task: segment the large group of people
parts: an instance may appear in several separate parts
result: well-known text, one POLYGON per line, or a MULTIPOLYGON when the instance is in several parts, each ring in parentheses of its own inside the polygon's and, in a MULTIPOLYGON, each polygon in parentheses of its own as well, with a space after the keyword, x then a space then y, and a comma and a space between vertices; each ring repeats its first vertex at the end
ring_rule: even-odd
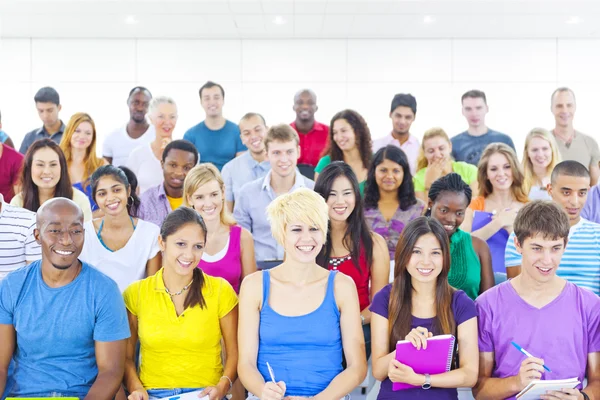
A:
POLYGON ((69 397, 82 399, 154 400, 196 391, 198 398, 242 400, 347 399, 370 372, 380 384, 377 399, 457 399, 457 388, 471 388, 476 399, 512 399, 533 381, 576 378, 582 383, 548 392, 542 399, 600 400, 600 209, 600 150, 593 139, 574 129, 575 95, 569 88, 558 88, 550 97, 556 125, 552 131, 536 127, 527 134, 521 162, 509 136, 486 127, 487 100, 483 91, 471 90, 461 98, 468 129, 452 138, 439 126, 427 130, 420 139, 410 130, 418 107, 414 95, 401 93, 393 96, 390 112, 392 131, 373 141, 367 122, 355 109, 336 112, 328 125, 316 121, 317 95, 304 88, 293 97, 294 123, 269 125, 258 112, 249 112, 236 124, 223 116, 225 93, 221 85, 208 81, 198 92, 207 118, 185 132, 183 140, 172 140, 178 117, 176 101, 166 96, 154 97, 146 87, 133 87, 127 99, 131 119, 104 139, 101 157, 95 153, 98 136, 93 118, 83 111, 72 115, 66 126, 59 117, 60 97, 52 87, 40 88, 34 99, 43 126, 26 134, 18 152, 8 134, 0 132, 0 396, 5 397, 69 397), (442 334, 454 336, 457 344, 448 372, 424 375, 397 360, 396 342, 404 340, 425 351, 429 340, 442 334), (510 343, 519 343, 529 352, 526 357, 510 343), (393 390, 395 382, 409 385, 407 390, 393 390))

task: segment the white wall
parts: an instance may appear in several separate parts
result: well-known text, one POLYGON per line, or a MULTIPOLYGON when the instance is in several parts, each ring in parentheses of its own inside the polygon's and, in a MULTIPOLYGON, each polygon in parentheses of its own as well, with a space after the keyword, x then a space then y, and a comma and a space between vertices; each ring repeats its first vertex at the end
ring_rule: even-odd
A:
POLYGON ((49 85, 58 89, 63 107, 61 117, 66 123, 73 112, 82 111, 90 113, 97 123, 101 141, 111 130, 127 121, 126 96, 134 85, 146 85, 155 95, 171 95, 179 105, 180 118, 174 136, 180 138, 187 128, 204 118, 198 99, 198 87, 208 79, 221 83, 226 91, 225 115, 236 122, 246 111, 263 112, 269 124, 293 121, 293 95, 299 88, 310 87, 319 94, 317 120, 328 123, 334 113, 344 108, 354 108, 365 117, 375 138, 384 135, 390 131, 389 108, 393 95, 398 92, 411 92, 418 100, 418 113, 412 131, 419 136, 431 126, 442 126, 451 136, 465 129, 465 122, 460 112, 460 95, 467 90, 477 88, 486 91, 490 108, 488 126, 512 135, 520 154, 524 136, 534 126, 553 127, 553 120, 549 110, 550 94, 557 86, 568 85, 574 89, 578 100, 576 128, 600 139, 595 118, 596 95, 600 88, 600 40, 585 39, 461 40, 444 39, 434 40, 252 40, 4 39, 0 41, 0 107, 4 129, 18 145, 26 132, 40 125, 32 98, 39 87, 49 85))

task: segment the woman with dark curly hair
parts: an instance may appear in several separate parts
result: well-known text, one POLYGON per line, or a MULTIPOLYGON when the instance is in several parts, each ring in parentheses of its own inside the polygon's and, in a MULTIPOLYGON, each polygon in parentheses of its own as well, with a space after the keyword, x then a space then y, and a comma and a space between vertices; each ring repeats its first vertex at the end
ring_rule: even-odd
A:
POLYGON ((424 202, 416 198, 410 168, 407 157, 401 149, 391 144, 378 150, 375 154, 368 173, 365 191, 365 217, 371 229, 382 236, 386 241, 391 259, 393 259, 399 237, 406 224, 422 215, 425 206, 424 202))
POLYGON ((365 120, 360 114, 353 110, 346 109, 335 114, 330 123, 329 144, 327 150, 322 154, 326 155, 320 159, 315 169, 314 181, 316 181, 320 172, 333 161, 344 161, 350 166, 356 175, 360 183, 360 193, 364 195, 364 187, 372 156, 372 141, 370 131, 365 120))

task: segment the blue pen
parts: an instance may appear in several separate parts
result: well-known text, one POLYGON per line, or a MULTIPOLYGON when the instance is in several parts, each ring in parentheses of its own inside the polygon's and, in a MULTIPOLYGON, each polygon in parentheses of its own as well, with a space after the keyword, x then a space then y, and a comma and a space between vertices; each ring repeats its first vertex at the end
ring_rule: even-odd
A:
MULTIPOLYGON (((512 345, 525 355, 528 357, 535 357, 528 352, 520 346, 513 341, 511 341, 512 345)), ((543 367, 546 371, 551 372, 553 372, 545 365, 543 365, 543 367)))

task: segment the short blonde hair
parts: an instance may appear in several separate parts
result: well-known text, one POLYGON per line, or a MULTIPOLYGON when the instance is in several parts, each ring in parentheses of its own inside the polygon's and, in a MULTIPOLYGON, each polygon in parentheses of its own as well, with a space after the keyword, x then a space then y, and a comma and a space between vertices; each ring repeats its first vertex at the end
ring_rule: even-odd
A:
POLYGON ((547 130, 543 128, 533 128, 526 137, 525 142, 522 162, 524 177, 523 187, 526 194, 529 194, 531 188, 535 182, 535 175, 533 171, 533 166, 528 154, 528 148, 533 138, 537 137, 547 141, 550 146, 552 154, 552 159, 545 172, 550 175, 557 164, 561 162, 561 158, 558 149, 554 136, 547 130))
POLYGON ((328 207, 323 197, 312 190, 305 188, 300 188, 292 192, 280 196, 271 202, 267 208, 267 217, 271 227, 272 235, 279 244, 283 246, 285 241, 287 227, 290 223, 301 222, 309 225, 318 227, 323 233, 325 240, 327 236, 329 216, 328 207))
MULTIPOLYGON (((205 163, 197 165, 191 169, 184 180, 183 205, 189 207, 194 207, 188 202, 188 197, 191 197, 195 191, 202 186, 207 184, 212 181, 216 181, 219 185, 224 200, 225 198, 225 187, 224 182, 217 168, 211 163, 205 163)), ((223 204, 220 214, 221 223, 229 226, 237 224, 235 220, 227 210, 225 204, 223 204)))
POLYGON ((294 141, 298 147, 300 141, 298 133, 288 124, 279 124, 271 127, 268 130, 264 140, 265 148, 268 150, 269 143, 276 141, 287 143, 286 142, 294 141))
POLYGON ((435 127, 428 130, 424 133, 422 141, 421 146, 417 160, 417 166, 416 170, 418 171, 428 166, 428 162, 425 156, 425 141, 432 138, 436 137, 440 137, 446 140, 450 146, 451 142, 446 132, 442 128, 438 127, 435 127))

